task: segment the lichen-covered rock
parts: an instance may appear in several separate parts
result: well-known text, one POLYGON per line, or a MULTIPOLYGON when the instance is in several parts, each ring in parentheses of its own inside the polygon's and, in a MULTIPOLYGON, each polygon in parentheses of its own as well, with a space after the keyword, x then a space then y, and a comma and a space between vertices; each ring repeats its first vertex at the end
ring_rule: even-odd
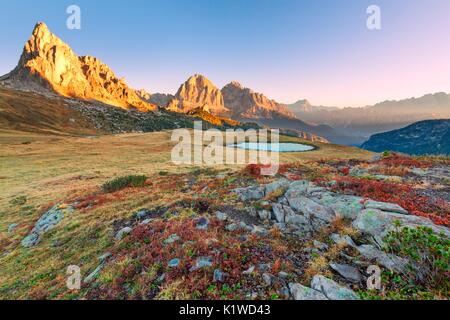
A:
POLYGON ((249 186, 251 187, 242 188, 238 188, 232 191, 234 192, 239 195, 239 196, 242 201, 259 200, 265 196, 264 189, 265 191, 264 187, 258 186, 249 186))
POLYGON ((360 245, 362 246, 356 247, 357 251, 365 258, 370 261, 375 261, 379 265, 384 267, 392 271, 403 272, 405 271, 409 261, 408 260, 385 252, 378 249, 372 245, 360 245))
POLYGON ((67 215, 71 214, 74 210, 72 206, 61 204, 63 205, 57 205, 48 210, 36 223, 30 234, 25 237, 22 241, 22 246, 26 247, 30 247, 34 246, 39 243, 43 234, 52 229, 61 222, 62 219, 67 215))
POLYGON ((443 233, 448 237, 450 237, 450 231, 445 227, 437 226, 429 219, 417 216, 382 211, 377 209, 366 209, 361 212, 353 223, 353 227, 364 233, 372 236, 381 244, 388 231, 395 230, 397 223, 400 223, 401 227, 428 227, 437 233, 443 233))
POLYGON ((119 230, 115 236, 115 239, 118 240, 122 240, 124 237, 132 232, 132 228, 130 227, 125 227, 120 230, 119 230))
POLYGON ((288 196, 287 199, 290 205, 294 210, 303 214, 306 218, 310 220, 311 224, 316 230, 327 224, 331 223, 336 217, 335 213, 331 208, 321 205, 314 201, 303 196, 288 196))
POLYGON ((333 263, 330 263, 330 267, 347 280, 351 282, 358 283, 361 281, 361 275, 358 269, 349 265, 333 263))
POLYGON ((324 295, 330 300, 359 300, 359 297, 352 290, 345 287, 341 286, 332 280, 325 277, 321 275, 315 275, 311 283, 311 287, 316 290, 320 292, 324 295))
POLYGON ((283 193, 287 190, 290 185, 290 184, 289 180, 285 179, 279 179, 269 184, 265 185, 265 194, 268 195, 276 191, 280 190, 284 191, 283 193))
POLYGON ((404 214, 408 215, 410 213, 408 211, 404 209, 400 206, 396 204, 390 203, 380 202, 372 200, 369 200, 364 203, 364 207, 367 209, 376 209, 384 211, 397 213, 404 214))
POLYGON ((283 209, 283 205, 276 203, 275 202, 272 206, 272 208, 275 220, 278 222, 283 223, 285 222, 285 210, 283 209))
POLYGON ((290 283, 289 286, 290 292, 293 297, 294 300, 328 300, 326 296, 320 292, 316 290, 309 288, 297 283, 290 283))
POLYGON ((356 218, 362 210, 364 210, 363 198, 355 196, 346 195, 342 195, 326 191, 326 192, 315 193, 311 199, 322 205, 330 208, 334 211, 336 215, 352 220, 356 218))

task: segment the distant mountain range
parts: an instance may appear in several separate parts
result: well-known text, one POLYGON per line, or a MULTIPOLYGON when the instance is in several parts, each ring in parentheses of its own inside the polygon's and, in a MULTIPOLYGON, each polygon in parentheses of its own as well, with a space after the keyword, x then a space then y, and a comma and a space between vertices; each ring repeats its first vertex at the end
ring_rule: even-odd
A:
POLYGON ((401 129, 391 131, 374 135, 366 142, 362 146, 364 149, 377 152, 381 152, 387 150, 400 152, 415 155, 435 154, 450 155, 450 120, 445 119, 443 120, 427 120, 418 122, 401 129))
MULTIPOLYGON (((14 70, 0 78, 0 101, 4 102, 0 109, 0 123, 4 124, 4 129, 11 128, 24 130, 62 132, 66 127, 69 132, 94 132, 114 133, 136 131, 151 131, 184 127, 191 127, 196 117, 205 121, 205 129, 212 126, 221 128, 236 127, 244 128, 249 127, 254 128, 258 125, 252 122, 246 123, 239 121, 239 113, 226 107, 222 91, 215 87, 206 77, 199 75, 192 76, 183 84, 175 95, 165 94, 151 94, 144 90, 132 90, 123 79, 119 79, 109 67, 98 59, 90 56, 77 56, 68 45, 52 33, 44 23, 37 23, 29 40, 26 44, 17 66, 14 70), (66 126, 63 121, 68 121, 66 126)), ((271 107, 276 114, 285 112, 288 117, 294 119, 287 109, 261 95, 239 86, 236 90, 241 90, 245 94, 239 99, 245 99, 247 95, 252 100, 245 104, 249 115, 254 109, 256 117, 269 115, 271 107)), ((305 139, 327 142, 326 140, 313 134, 298 130, 293 133, 305 139)), ((233 107, 239 103, 230 103, 233 107)), ((229 97, 227 90, 224 94, 229 97)))
POLYGON ((338 130, 345 135, 351 135, 362 141, 366 140, 372 134, 391 130, 401 128, 418 121, 433 119, 443 119, 450 118, 450 94, 441 93, 429 94, 425 95, 419 98, 413 98, 396 101, 386 101, 370 106, 358 108, 345 108, 341 109, 334 107, 313 106, 306 100, 301 100, 293 104, 287 106, 297 117, 307 122, 319 124, 326 124, 338 130))
MULTIPOLYGON (((51 32, 44 23, 38 23, 34 29, 31 37, 25 46, 17 67, 7 75, 0 77, 0 84, 6 89, 34 92, 44 95, 48 98, 57 96, 82 101, 83 107, 88 103, 98 106, 96 115, 83 109, 84 114, 88 114, 98 120, 106 105, 116 107, 126 111, 134 110, 140 112, 159 112, 151 117, 152 126, 139 125, 136 130, 158 128, 157 115, 173 113, 170 117, 175 118, 179 115, 180 121, 175 125, 165 124, 167 128, 177 127, 179 123, 185 123, 185 116, 202 119, 216 125, 220 123, 227 126, 235 124, 243 125, 247 123, 281 129, 286 132, 317 141, 329 141, 333 143, 359 145, 368 139, 372 134, 400 128, 419 120, 441 118, 450 118, 450 95, 443 93, 432 94, 400 101, 389 101, 362 108, 344 108, 313 106, 306 100, 300 100, 290 105, 277 102, 234 81, 219 89, 203 75, 195 75, 186 80, 174 95, 165 93, 149 93, 145 90, 135 90, 130 88, 123 79, 118 78, 112 70, 98 59, 90 56, 77 56, 70 47, 51 32)), ((127 119, 127 131, 133 121, 127 119)), ((6 92, 9 100, 13 91, 6 92)), ((145 116, 146 122, 150 118, 145 116)))

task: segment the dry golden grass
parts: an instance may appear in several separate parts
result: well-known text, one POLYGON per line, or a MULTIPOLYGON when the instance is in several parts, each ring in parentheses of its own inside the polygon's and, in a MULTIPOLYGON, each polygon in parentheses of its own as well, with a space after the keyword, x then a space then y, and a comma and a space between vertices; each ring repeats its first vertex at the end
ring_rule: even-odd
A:
MULTIPOLYGON (((0 298, 39 298, 44 297, 52 299, 78 297, 75 293, 68 292, 65 286, 65 270, 70 263, 80 265, 82 274, 86 275, 98 265, 97 257, 110 249, 114 240, 113 221, 128 218, 137 210, 143 207, 154 207, 171 203, 183 196, 196 195, 193 191, 182 191, 178 186, 184 178, 181 174, 194 171, 197 167, 186 165, 177 166, 170 161, 170 154, 173 144, 170 140, 171 132, 162 132, 142 134, 128 134, 92 137, 78 137, 47 135, 14 131, 0 131, 0 246, 2 271, 0 275, 0 298), (63 219, 57 227, 46 234, 39 245, 30 249, 21 248, 20 242, 29 232, 37 220, 51 204, 62 203, 69 204, 72 199, 100 192, 100 185, 115 177, 134 174, 147 175, 154 184, 143 188, 127 189, 112 195, 103 195, 104 204, 89 210, 77 210, 68 218, 63 219), (7 230, 11 223, 19 223, 17 229, 10 235, 7 230), (170 179, 160 174, 171 174, 170 179)), ((322 159, 351 158, 368 159, 372 154, 359 149, 340 146, 317 144, 319 149, 311 152, 281 154, 281 162, 298 162, 322 159)), ((242 169, 242 165, 226 166, 213 167, 217 171, 242 169)), ((169 297, 172 288, 166 288, 166 292, 169 297)))

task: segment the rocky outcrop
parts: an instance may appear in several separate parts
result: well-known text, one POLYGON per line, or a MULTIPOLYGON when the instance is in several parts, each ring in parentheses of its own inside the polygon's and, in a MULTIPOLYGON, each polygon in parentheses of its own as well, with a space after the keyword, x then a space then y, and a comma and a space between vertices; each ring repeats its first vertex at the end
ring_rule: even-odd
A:
POLYGON ((155 110, 156 106, 143 101, 134 90, 130 89, 123 79, 119 79, 109 67, 98 59, 90 56, 78 57, 69 46, 51 32, 44 23, 38 23, 33 31, 32 36, 26 44, 18 64, 14 70, 0 79, 5 86, 25 91, 34 91, 40 93, 47 93, 54 92, 62 96, 82 99, 99 101, 107 104, 126 109, 135 108, 141 111, 155 110))
POLYGON ((27 248, 32 247, 36 245, 40 242, 42 237, 47 231, 51 230, 57 226, 61 222, 64 217, 73 213, 74 209, 72 206, 64 205, 56 205, 50 209, 42 216, 39 219, 32 230, 21 242, 22 246, 27 248))
POLYGON ((295 118, 295 115, 291 112, 283 105, 269 99, 261 93, 257 93, 248 88, 243 87, 240 83, 233 81, 225 86, 221 91, 224 98, 225 105, 232 113, 235 118, 257 119, 260 118, 273 118, 276 113, 291 118, 295 118))
POLYGON ((228 113, 228 109, 225 108, 223 96, 219 89, 209 80, 204 76, 196 74, 188 79, 179 89, 176 94, 174 99, 169 102, 166 108, 171 111, 186 113, 199 107, 206 111, 216 115, 224 115, 228 113))
POLYGON ((170 94, 158 93, 151 94, 144 89, 140 89, 142 90, 137 90, 136 93, 140 98, 146 102, 153 104, 160 107, 166 107, 169 102, 173 99, 174 99, 174 96, 170 94))

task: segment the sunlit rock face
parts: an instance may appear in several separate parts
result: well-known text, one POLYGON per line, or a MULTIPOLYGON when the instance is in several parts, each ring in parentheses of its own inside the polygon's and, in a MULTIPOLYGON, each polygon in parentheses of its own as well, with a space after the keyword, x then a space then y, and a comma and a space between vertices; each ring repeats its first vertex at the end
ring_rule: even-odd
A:
POLYGON ((170 101, 167 107, 168 110, 178 112, 182 112, 186 113, 195 109, 200 108, 215 115, 224 115, 228 113, 228 109, 224 106, 224 100, 221 92, 212 82, 202 75, 194 75, 187 80, 184 84, 182 84, 175 96, 175 98, 170 101))
POLYGON ((263 94, 255 92, 250 89, 243 86, 238 82, 234 81, 225 86, 221 91, 224 98, 225 106, 230 109, 234 117, 239 118, 257 119, 262 118, 269 119, 273 117, 274 113, 288 117, 294 117, 294 114, 288 110, 285 106, 275 101, 268 98, 263 94))
POLYGON ((78 57, 69 46, 51 32, 44 23, 38 23, 35 27, 29 40, 25 46, 17 67, 10 73, 0 78, 5 85, 21 90, 42 92, 53 91, 63 96, 98 101, 126 109, 135 108, 144 111, 156 110, 156 106, 143 101, 133 90, 129 88, 123 79, 119 79, 109 67, 98 59, 90 56, 78 57))

